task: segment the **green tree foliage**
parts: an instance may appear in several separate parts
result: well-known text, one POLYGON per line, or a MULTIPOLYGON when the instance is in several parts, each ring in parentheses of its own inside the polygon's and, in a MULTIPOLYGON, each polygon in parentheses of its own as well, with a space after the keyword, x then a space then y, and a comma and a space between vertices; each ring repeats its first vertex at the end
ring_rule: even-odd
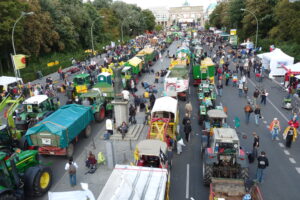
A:
MULTIPOLYGON (((77 52, 80 50, 91 48, 91 27, 94 20, 93 34, 94 42, 96 49, 100 50, 102 46, 119 39, 122 25, 124 30, 124 38, 142 33, 146 30, 153 30, 155 26, 155 19, 151 11, 142 9, 135 5, 113 0, 95 0, 91 1, 75 0, 10 0, 8 1, 0 1, 0 73, 8 70, 12 72, 9 55, 12 51, 11 38, 11 33, 13 25, 20 16, 22 11, 27 12, 33 11, 35 15, 23 17, 17 25, 15 31, 15 44, 17 52, 29 55, 29 63, 40 63, 39 58, 42 57, 54 59, 52 54, 60 53, 64 55, 69 55, 69 52, 77 52)), ((31 69, 23 69, 24 74, 34 71, 31 69)))
POLYGON ((163 30, 163 26, 159 24, 155 25, 155 31, 159 32, 159 31, 163 30))
POLYGON ((259 32, 258 46, 262 46, 266 50, 270 44, 275 44, 275 45, 291 55, 296 57, 296 60, 299 60, 300 48, 300 39, 299 35, 300 29, 300 2, 291 3, 287 0, 233 0, 219 4, 215 9, 210 16, 209 22, 210 26, 214 26, 218 28, 226 27, 231 28, 237 28, 237 31, 240 41, 250 38, 254 39, 256 32, 256 21, 254 16, 250 13, 246 11, 241 11, 242 8, 254 13, 258 20, 259 32), (230 17, 228 22, 226 16, 230 17))

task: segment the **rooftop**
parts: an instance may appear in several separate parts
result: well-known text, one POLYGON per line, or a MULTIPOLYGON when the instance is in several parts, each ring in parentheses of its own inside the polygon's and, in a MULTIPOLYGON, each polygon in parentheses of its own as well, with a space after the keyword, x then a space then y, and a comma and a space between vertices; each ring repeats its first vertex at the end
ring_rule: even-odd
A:
POLYGON ((25 101, 22 103, 26 105, 27 104, 39 104, 43 102, 48 99, 48 96, 46 95, 35 95, 37 96, 33 96, 25 100, 25 101))

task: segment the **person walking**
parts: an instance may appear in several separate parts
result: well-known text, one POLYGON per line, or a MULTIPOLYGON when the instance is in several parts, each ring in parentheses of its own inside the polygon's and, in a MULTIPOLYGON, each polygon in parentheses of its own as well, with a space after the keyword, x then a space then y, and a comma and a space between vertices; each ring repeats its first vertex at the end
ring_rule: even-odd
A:
POLYGON ((65 169, 67 172, 68 170, 70 182, 71 187, 77 186, 76 185, 76 172, 78 168, 78 164, 77 166, 76 162, 74 162, 72 157, 71 157, 68 162, 67 164, 66 162, 65 169))
POLYGON ((218 96, 222 97, 223 90, 223 86, 222 81, 220 84, 219 82, 217 86, 218 92, 218 96))
POLYGON ((260 144, 259 137, 256 132, 253 132, 254 139, 253 142, 253 146, 252 153, 254 158, 257 158, 258 154, 258 149, 260 144))
POLYGON ((264 172, 265 169, 269 166, 269 162, 267 156, 266 158, 266 154, 263 150, 260 154, 260 156, 256 159, 258 160, 258 164, 256 174, 256 181, 259 181, 257 182, 262 183, 264 172))
POLYGON ((136 112, 136 108, 131 104, 129 108, 129 123, 134 124, 136 124, 136 119, 135 118, 136 112))
POLYGON ((285 130, 283 134, 283 137, 286 141, 286 147, 289 148, 291 147, 292 142, 295 142, 297 137, 297 132, 296 128, 292 126, 288 126, 285 130))
POLYGON ((152 92, 149 98, 150 104, 150 109, 152 109, 154 105, 156 98, 154 94, 152 92))
POLYGON ((182 124, 185 126, 188 120, 190 120, 190 118, 187 112, 185 115, 185 116, 182 121, 182 124))
POLYGON ((187 120, 185 125, 184 126, 184 130, 186 141, 189 142, 190 136, 191 130, 192 132, 191 121, 189 120, 187 120))
POLYGON ((231 86, 236 87, 237 86, 238 78, 236 73, 233 73, 232 77, 232 81, 233 85, 231 86))
POLYGON ((188 115, 189 118, 191 118, 192 110, 193 109, 192 106, 191 102, 189 100, 185 106, 185 110, 188 115))
POLYGON ((261 110, 259 106, 260 105, 255 105, 254 114, 255 118, 255 122, 258 127, 259 124, 259 120, 261 117, 261 110))
POLYGON ((272 140, 275 140, 278 136, 279 133, 281 129, 279 120, 276 118, 274 118, 269 127, 269 129, 272 135, 272 140))
POLYGON ((261 94, 261 104, 267 105, 266 104, 266 99, 268 95, 269 94, 265 91, 267 90, 263 90, 261 94))
POLYGON ((243 93, 243 89, 244 89, 242 81, 240 79, 238 87, 238 93, 239 97, 242 97, 243 93))
POLYGON ((248 103, 244 108, 245 116, 245 120, 246 124, 249 124, 250 118, 251 113, 253 112, 253 108, 251 106, 249 102, 248 103))
POLYGON ((177 140, 177 144, 176 142, 177 148, 177 154, 180 155, 182 151, 182 147, 185 146, 184 142, 180 135, 178 135, 177 140))
POLYGON ((254 105, 257 105, 257 100, 260 94, 259 90, 256 88, 253 94, 254 105))

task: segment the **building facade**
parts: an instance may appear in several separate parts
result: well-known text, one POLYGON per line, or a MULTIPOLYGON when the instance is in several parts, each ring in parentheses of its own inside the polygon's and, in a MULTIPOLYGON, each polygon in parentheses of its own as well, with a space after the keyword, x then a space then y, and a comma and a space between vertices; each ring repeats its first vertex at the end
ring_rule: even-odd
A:
POLYGON ((201 26, 204 26, 204 19, 203 6, 190 6, 186 4, 182 5, 184 6, 178 7, 170 7, 169 12, 169 24, 174 24, 178 23, 187 24, 193 24, 191 23, 197 24, 201 26))
POLYGON ((148 8, 151 10, 155 17, 156 21, 156 23, 161 25, 163 26, 167 26, 169 19, 169 13, 167 8, 165 7, 155 7, 153 8, 148 8))

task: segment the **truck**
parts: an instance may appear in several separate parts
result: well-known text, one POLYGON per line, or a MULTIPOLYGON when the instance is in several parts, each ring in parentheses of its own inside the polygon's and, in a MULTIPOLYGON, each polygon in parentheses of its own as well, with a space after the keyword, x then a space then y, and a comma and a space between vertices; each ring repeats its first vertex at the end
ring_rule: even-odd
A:
POLYGON ((161 200, 169 200, 169 187, 170 183, 168 177, 168 171, 167 169, 147 167, 136 166, 124 165, 116 165, 114 169, 101 192, 97 199, 98 200, 116 200, 133 199, 137 199, 154 200, 152 199, 161 200))
POLYGON ((202 81, 208 80, 212 83, 214 83, 214 77, 216 69, 215 68, 215 63, 213 63, 212 59, 207 57, 199 63, 195 63, 193 66, 193 80, 194 78, 193 85, 195 86, 199 85, 202 81))
POLYGON ((0 184, 0 200, 23 200, 25 196, 30 196, 34 197, 41 196, 47 192, 50 188, 52 184, 52 178, 53 180, 52 172, 50 168, 39 164, 38 153, 36 150, 27 150, 14 153, 9 158, 5 152, 0 152, 0 177, 1 175, 0 184))
POLYGON ((86 91, 88 92, 83 94, 79 97, 79 101, 81 105, 87 106, 91 107, 94 117, 97 122, 100 122, 104 120, 105 116, 105 110, 106 102, 104 97, 102 94, 101 90, 98 88, 93 88, 93 89, 86 91))
POLYGON ((263 198, 259 187, 257 184, 250 182, 245 182, 245 180, 241 179, 218 178, 217 178, 213 178, 210 185, 210 191, 209 198, 210 200, 215 199, 237 200, 247 199, 243 197, 247 196, 249 200, 263 200, 263 198))
POLYGON ((143 60, 137 57, 134 57, 132 58, 125 63, 125 66, 130 66, 132 70, 132 73, 136 75, 141 75, 142 69, 144 69, 144 64, 143 60))
POLYGON ((18 86, 18 85, 23 84, 23 82, 21 78, 5 76, 0 76, 0 94, 4 92, 2 91, 7 91, 7 92, 11 89, 18 86))
POLYGON ((38 122, 50 115, 56 110, 57 110, 59 106, 58 99, 57 97, 50 98, 46 95, 37 95, 28 98, 22 103, 22 107, 17 109, 16 114, 15 121, 16 129, 24 132, 38 122))
POLYGON ((139 52, 137 52, 139 53, 135 56, 141 59, 146 65, 151 66, 153 65, 153 62, 155 58, 155 53, 153 48, 147 47, 145 48, 139 52))
POLYGON ((91 135, 91 124, 94 119, 94 115, 91 107, 75 104, 69 104, 62 107, 56 111, 51 115, 38 123, 34 126, 27 130, 25 137, 29 145, 37 147, 40 154, 45 155, 58 155, 63 156, 72 157, 74 150, 74 144, 81 138, 78 136, 82 135, 87 138, 91 135))
POLYGON ((231 128, 213 128, 213 132, 212 135, 202 135, 202 141, 201 148, 203 156, 203 184, 209 186, 212 182, 212 178, 222 178, 241 179, 246 180, 249 178, 248 169, 249 164, 246 152, 241 148, 239 139, 235 130, 231 128))

